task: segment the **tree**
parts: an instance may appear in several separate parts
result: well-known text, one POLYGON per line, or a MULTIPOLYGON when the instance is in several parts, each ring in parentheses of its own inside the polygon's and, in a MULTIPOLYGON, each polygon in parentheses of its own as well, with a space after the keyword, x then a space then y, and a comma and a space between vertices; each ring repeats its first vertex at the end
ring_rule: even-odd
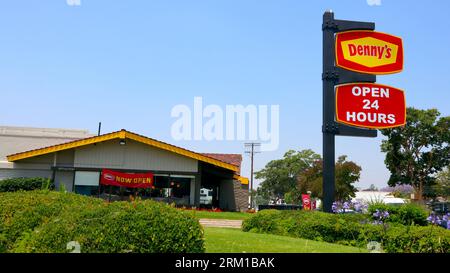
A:
POLYGON ((320 155, 316 154, 311 150, 307 150, 297 151, 291 150, 286 153, 282 159, 270 161, 261 171, 255 172, 255 178, 263 180, 258 189, 258 195, 267 200, 274 200, 278 198, 284 198, 285 194, 296 188, 296 180, 299 173, 312 166, 314 162, 320 159, 320 155))
MULTIPOLYGON (((351 197, 355 197, 355 192, 358 190, 352 185, 360 180, 361 167, 351 161, 347 161, 347 156, 340 156, 335 166, 335 200, 347 200, 351 197)), ((297 179, 297 192, 302 193, 309 191, 311 191, 313 196, 321 198, 323 197, 323 169, 322 160, 317 160, 314 165, 300 173, 297 179)))
POLYGON ((385 163, 391 174, 388 184, 394 186, 401 184, 409 185, 413 186, 419 200, 422 200, 425 187, 429 187, 435 184, 436 174, 450 163, 450 148, 449 144, 450 136, 450 117, 441 117, 437 109, 423 110, 412 108, 407 108, 407 121, 405 126, 381 130, 382 134, 387 137, 387 140, 383 140, 381 147, 382 152, 386 153, 385 163))
POLYGON ((433 187, 433 190, 436 196, 444 197, 446 198, 450 197, 450 166, 441 171, 437 176, 436 183, 433 187))
POLYGON ((254 203, 253 205, 259 206, 260 205, 265 205, 269 204, 269 200, 267 199, 263 196, 262 195, 261 191, 257 189, 254 189, 250 191, 250 195, 252 196, 252 199, 254 203))
POLYGON ((362 191, 378 191, 379 189, 373 184, 371 184, 370 187, 362 191))

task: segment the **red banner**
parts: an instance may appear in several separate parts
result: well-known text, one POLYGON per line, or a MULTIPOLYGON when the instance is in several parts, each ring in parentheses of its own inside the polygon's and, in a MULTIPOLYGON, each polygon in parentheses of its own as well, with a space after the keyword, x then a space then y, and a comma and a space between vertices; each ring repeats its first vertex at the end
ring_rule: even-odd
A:
POLYGON ((153 173, 138 173, 134 174, 117 172, 109 170, 104 169, 102 172, 101 179, 100 183, 103 185, 107 185, 123 187, 134 188, 151 188, 154 183, 154 177, 153 173))
POLYGON ((303 209, 306 210, 311 210, 311 206, 312 207, 310 195, 303 194, 302 197, 303 209))

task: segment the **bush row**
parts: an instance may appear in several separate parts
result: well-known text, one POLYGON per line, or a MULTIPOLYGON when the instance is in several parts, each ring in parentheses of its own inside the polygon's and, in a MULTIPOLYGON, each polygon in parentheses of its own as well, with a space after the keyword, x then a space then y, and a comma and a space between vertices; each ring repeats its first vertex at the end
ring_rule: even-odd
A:
POLYGON ((360 214, 328 214, 320 212, 308 211, 282 211, 268 210, 260 212, 243 222, 243 231, 251 232, 268 233, 289 236, 307 239, 362 247, 366 247, 369 242, 374 241, 381 243, 384 251, 391 253, 401 252, 414 253, 446 253, 450 251, 450 231, 444 229, 439 227, 431 226, 424 227, 418 226, 407 226, 396 224, 392 224, 388 227, 384 225, 372 225, 369 216, 360 214))
POLYGON ((42 189, 46 188, 49 189, 54 189, 54 184, 50 179, 44 178, 37 177, 33 178, 15 178, 0 180, 0 192, 7 192, 24 191, 28 191, 42 189))
POLYGON ((367 220, 366 216, 359 214, 344 214, 336 215, 319 212, 299 211, 291 211, 263 210, 243 223, 243 230, 262 233, 268 233, 291 236, 319 241, 334 242, 339 241, 345 244, 356 244, 356 238, 359 227, 358 222, 367 220))
POLYGON ((118 202, 108 203, 98 199, 74 194, 48 191, 34 191, 30 192, 0 193, 0 252, 39 253, 59 253, 70 252, 67 248, 67 243, 74 241, 80 244, 82 253, 169 253, 204 252, 203 231, 197 220, 193 217, 178 211, 168 205, 151 201, 118 202))
POLYGON ((386 222, 392 223, 396 223, 404 225, 412 225, 427 226, 428 224, 427 220, 428 214, 427 210, 418 205, 412 204, 408 204, 397 207, 384 204, 375 204, 369 206, 368 210, 370 214, 376 213, 376 210, 389 212, 390 215, 386 222))

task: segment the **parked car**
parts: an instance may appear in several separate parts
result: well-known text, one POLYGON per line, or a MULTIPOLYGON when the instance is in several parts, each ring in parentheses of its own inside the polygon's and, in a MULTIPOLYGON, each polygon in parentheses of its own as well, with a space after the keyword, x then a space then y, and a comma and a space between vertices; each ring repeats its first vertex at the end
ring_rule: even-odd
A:
POLYGON ((444 214, 449 213, 449 210, 450 202, 432 202, 428 204, 430 208, 430 209, 438 214, 444 214))

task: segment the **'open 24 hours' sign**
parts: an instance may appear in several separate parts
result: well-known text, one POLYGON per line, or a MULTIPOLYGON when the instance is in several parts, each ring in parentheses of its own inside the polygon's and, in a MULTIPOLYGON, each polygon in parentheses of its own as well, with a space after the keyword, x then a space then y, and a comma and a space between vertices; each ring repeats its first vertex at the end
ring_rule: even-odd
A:
POLYGON ((338 85, 336 88, 336 120, 341 123, 354 126, 366 128, 380 129, 391 128, 405 125, 406 121, 406 107, 405 96, 403 90, 384 85, 368 83, 354 83, 350 84, 338 85))

